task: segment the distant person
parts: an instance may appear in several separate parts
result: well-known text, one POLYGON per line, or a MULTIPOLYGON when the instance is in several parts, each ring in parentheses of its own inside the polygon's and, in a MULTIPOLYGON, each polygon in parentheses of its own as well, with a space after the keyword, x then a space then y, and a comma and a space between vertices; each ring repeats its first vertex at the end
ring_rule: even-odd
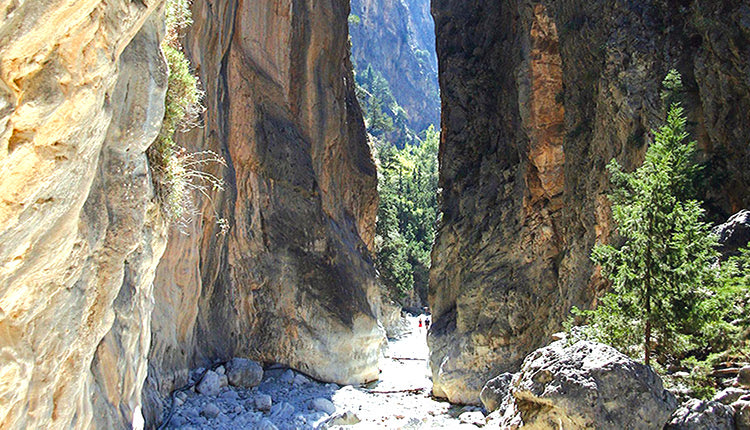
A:
POLYGON ((428 329, 429 329, 430 325, 430 320, 428 316, 425 320, 425 328, 428 329))
POLYGON ((423 324, 421 316, 419 319, 418 327, 421 328, 422 328, 423 324))

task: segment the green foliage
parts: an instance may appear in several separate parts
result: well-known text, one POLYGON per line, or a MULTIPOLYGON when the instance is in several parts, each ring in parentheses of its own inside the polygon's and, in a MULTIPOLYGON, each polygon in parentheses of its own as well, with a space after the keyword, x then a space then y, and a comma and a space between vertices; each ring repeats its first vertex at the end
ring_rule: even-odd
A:
POLYGON ((382 279, 391 292, 393 300, 401 300, 413 290, 425 292, 427 288, 427 275, 430 264, 430 252, 435 234, 434 224, 437 214, 437 155, 439 134, 432 126, 425 131, 421 144, 417 146, 407 145, 401 149, 389 144, 380 142, 375 150, 379 165, 379 189, 380 201, 376 231, 377 252, 376 263, 382 279))
POLYGON ((368 64, 361 72, 356 74, 355 78, 357 86, 356 90, 358 99, 362 108, 368 132, 373 136, 394 142, 400 147, 409 144, 417 144, 419 140, 415 133, 407 125, 408 117, 406 111, 397 103, 385 78, 368 64))
POLYGON ((348 17, 348 23, 351 25, 359 25, 361 22, 361 20, 359 16, 355 14, 350 14, 348 17))
MULTIPOLYGON (((718 266, 713 264, 717 260, 716 240, 708 224, 702 221, 703 212, 698 201, 689 198, 697 168, 693 160, 696 142, 686 142, 686 118, 680 104, 673 104, 668 114, 666 124, 654 132, 655 141, 648 147, 644 164, 633 173, 625 173, 614 159, 609 166, 613 188, 610 196, 614 220, 623 242, 622 246, 599 245, 593 250, 592 259, 601 266, 603 275, 611 281, 613 292, 603 297, 597 309, 585 312, 599 338, 632 355, 634 346, 642 346, 647 365, 653 352, 662 360, 672 359, 704 345, 704 334, 716 328, 715 322, 722 320, 721 309, 715 303, 720 295, 717 280, 720 276, 718 266)), ((679 80, 670 74, 664 85, 674 87, 679 80)))
MULTIPOLYGON (((147 154, 152 171, 157 197, 167 218, 172 222, 187 222, 195 211, 192 195, 196 191, 208 196, 207 191, 209 187, 221 189, 223 185, 222 180, 204 170, 211 164, 225 164, 221 157, 210 151, 191 153, 178 146, 174 139, 175 133, 192 128, 202 110, 201 102, 202 94, 198 79, 190 69, 190 65, 177 39, 180 31, 193 23, 190 13, 190 2, 186 0, 168 0, 166 6, 166 36, 161 46, 169 69, 168 84, 165 100, 165 110, 161 128, 157 138, 148 150, 147 154)), ((227 226, 226 221, 217 217, 219 224, 224 232, 227 226)))

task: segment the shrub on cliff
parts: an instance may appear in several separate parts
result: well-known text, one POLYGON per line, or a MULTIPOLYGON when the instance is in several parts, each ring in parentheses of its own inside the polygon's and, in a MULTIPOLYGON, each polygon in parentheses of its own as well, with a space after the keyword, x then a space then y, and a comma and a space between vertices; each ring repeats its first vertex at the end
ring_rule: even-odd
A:
MULTIPOLYGON (((177 145, 174 139, 175 133, 193 128, 202 110, 201 99, 203 95, 198 78, 191 71, 189 63, 178 40, 179 32, 193 23, 190 13, 190 4, 188 0, 167 0, 165 13, 166 33, 162 48, 169 69, 168 84, 165 100, 165 111, 159 135, 147 152, 149 163, 152 168, 156 193, 166 217, 173 222, 187 222, 196 211, 192 196, 195 191, 207 195, 208 187, 219 188, 223 186, 222 181, 205 169, 210 165, 216 163, 224 165, 224 160, 212 151, 189 152, 177 145)), ((226 221, 217 218, 222 230, 226 228, 226 221)))

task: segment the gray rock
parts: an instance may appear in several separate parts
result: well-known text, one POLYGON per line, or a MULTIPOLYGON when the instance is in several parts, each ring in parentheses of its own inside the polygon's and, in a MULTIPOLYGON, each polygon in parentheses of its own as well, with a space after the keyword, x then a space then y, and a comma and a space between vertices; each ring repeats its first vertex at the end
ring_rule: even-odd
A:
POLYGON ((330 400, 323 398, 316 398, 310 401, 310 408, 319 411, 324 412, 330 415, 334 414, 336 412, 336 408, 334 404, 330 400))
POLYGON ((719 250, 724 258, 738 254, 738 249, 747 247, 750 237, 750 211, 746 210, 742 210, 734 214, 726 223, 716 226, 713 231, 719 238, 719 250))
POLYGON ((546 347, 536 350, 525 359, 518 376, 511 383, 510 394, 502 406, 505 410, 502 423, 503 428, 514 428, 521 423, 534 428, 547 429, 558 428, 645 429, 661 429, 669 420, 677 405, 675 397, 663 387, 661 379, 651 368, 636 362, 609 346, 583 340, 570 345, 567 341, 557 341, 546 347))
POLYGON ((325 429, 329 428, 333 426, 355 425, 361 421, 359 417, 355 413, 348 411, 338 413, 333 415, 324 421, 319 428, 325 429))
POLYGON ((739 371, 737 378, 737 384, 741 387, 746 388, 750 388, 750 366, 743 366, 739 371))
POLYGON ((214 371, 217 373, 221 375, 224 375, 226 372, 226 370, 224 366, 220 366, 214 371))
POLYGON ((264 394, 259 394, 254 400, 255 408, 261 411, 270 411, 272 406, 272 399, 270 395, 264 394))
POLYGON ((219 398, 223 400, 232 402, 238 400, 239 398, 239 394, 235 391, 231 389, 228 389, 224 391, 219 395, 219 398))
POLYGON ((294 406, 286 402, 274 404, 271 408, 270 413, 272 417, 290 418, 294 415, 295 410, 294 406))
POLYGON ((665 428, 665 430, 734 430, 734 411, 731 407, 715 401, 704 401, 696 399, 690 399, 682 405, 674 412, 670 421, 665 428))
POLYGON ((254 428, 256 430, 278 430, 278 427, 275 425, 269 420, 264 418, 259 423, 258 422, 254 428))
POLYGON ((263 369, 257 362, 243 358, 233 358, 227 365, 227 370, 226 374, 228 378, 228 382, 234 386, 246 388, 251 388, 257 386, 262 381, 263 375, 263 369))
POLYGON ((741 400, 731 404, 735 412, 734 418, 735 420, 735 426, 736 430, 750 430, 750 401, 741 400))
POLYGON ((298 386, 304 385, 305 384, 310 383, 310 379, 301 374, 296 374, 293 381, 293 385, 298 386))
POLYGON ((217 405, 212 402, 209 402, 205 404, 201 410, 201 415, 202 415, 207 418, 211 419, 212 418, 216 418, 221 412, 217 405))
POLYGON ((293 383, 295 377, 295 373, 292 369, 287 369, 279 378, 279 382, 284 383, 293 383))
POLYGON ((510 384, 515 374, 509 373, 503 373, 486 382, 480 394, 480 399, 485 408, 488 412, 492 412, 498 409, 502 405, 509 393, 510 384))
POLYGON ((731 404, 738 400, 745 395, 750 394, 750 391, 743 389, 735 387, 729 387, 719 392, 714 396, 713 400, 727 405, 731 404))
POLYGON ((219 394, 221 387, 221 376, 222 376, 211 370, 208 370, 195 388, 198 393, 208 396, 215 396, 219 394))

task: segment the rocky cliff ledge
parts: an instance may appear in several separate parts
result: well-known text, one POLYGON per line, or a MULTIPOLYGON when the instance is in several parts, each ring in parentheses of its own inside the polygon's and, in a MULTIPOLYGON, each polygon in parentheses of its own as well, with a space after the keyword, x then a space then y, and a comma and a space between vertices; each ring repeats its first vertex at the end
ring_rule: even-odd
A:
POLYGON ((714 214, 721 219, 750 203, 748 167, 750 163, 748 112, 750 108, 750 5, 735 1, 693 1, 682 5, 663 1, 634 1, 592 2, 572 0, 483 2, 479 1, 433 0, 442 101, 441 183, 443 216, 432 256, 430 297, 435 322, 429 337, 435 394, 457 402, 476 403, 483 383, 492 376, 518 367, 524 356, 547 340, 560 326, 571 306, 591 307, 602 284, 587 256, 593 244, 612 235, 605 193, 608 181, 604 166, 614 156, 628 169, 641 162, 650 131, 661 119, 660 83, 670 67, 680 70, 686 87, 685 105, 702 152, 707 180, 704 195, 714 214))
POLYGON ((194 24, 182 43, 205 88, 205 114, 201 128, 183 136, 182 143, 191 151, 213 150, 226 158, 227 168, 216 165, 213 173, 224 179, 227 189, 202 200, 202 217, 186 227, 187 236, 174 228, 155 280, 155 302, 148 396, 158 406, 158 398, 186 379, 188 368, 235 356, 246 356, 262 361, 283 363, 320 379, 346 384, 376 379, 378 355, 385 337, 377 322, 379 296, 371 259, 377 203, 375 167, 368 148, 362 117, 355 98, 347 37, 348 1, 332 0, 310 3, 287 0, 221 1, 194 0, 193 7, 194 24), (229 221, 230 230, 223 235, 213 213, 229 221))
POLYGON ((45 428, 119 428, 140 414, 141 391, 146 373, 145 359, 148 352, 152 278, 166 241, 165 227, 155 203, 145 151, 160 130, 168 72, 159 48, 164 26, 155 2, 149 7, 130 1, 51 1, 3 2, 0 8, 0 400, 0 427, 6 429, 45 428))

